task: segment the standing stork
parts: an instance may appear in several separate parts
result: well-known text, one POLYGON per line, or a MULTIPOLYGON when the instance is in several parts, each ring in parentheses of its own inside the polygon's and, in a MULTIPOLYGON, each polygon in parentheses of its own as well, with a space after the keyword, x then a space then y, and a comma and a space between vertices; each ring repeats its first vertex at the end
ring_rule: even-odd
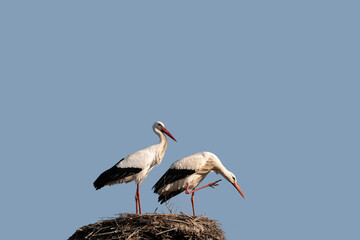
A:
POLYGON ((226 169, 215 154, 208 152, 200 152, 174 162, 163 176, 158 181, 153 187, 155 193, 159 194, 158 200, 161 204, 184 191, 187 194, 192 194, 191 199, 193 214, 195 217, 194 197, 194 193, 199 190, 204 188, 217 186, 217 182, 222 181, 220 180, 216 181, 202 187, 195 189, 211 170, 215 172, 215 173, 220 174, 235 187, 245 200, 245 197, 237 183, 235 175, 226 169), (189 188, 193 190, 189 192, 189 188))
POLYGON ((160 164, 164 156, 167 146, 167 140, 164 134, 165 133, 175 141, 177 141, 170 133, 165 127, 163 123, 157 120, 152 127, 154 132, 159 136, 160 140, 158 144, 153 145, 129 155, 127 157, 123 158, 116 164, 112 167, 104 172, 97 178, 93 184, 96 190, 101 188, 106 185, 110 185, 130 182, 135 181, 137 185, 137 188, 135 196, 136 208, 136 214, 141 213, 140 193, 139 188, 140 184, 147 176, 152 169, 156 164, 160 164))

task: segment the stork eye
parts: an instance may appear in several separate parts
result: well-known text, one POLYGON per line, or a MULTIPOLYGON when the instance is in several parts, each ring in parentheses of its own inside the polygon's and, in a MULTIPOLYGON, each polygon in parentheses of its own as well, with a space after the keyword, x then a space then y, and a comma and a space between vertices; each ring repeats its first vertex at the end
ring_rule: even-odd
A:
POLYGON ((234 177, 232 177, 235 182, 236 180, 236 178, 234 177))

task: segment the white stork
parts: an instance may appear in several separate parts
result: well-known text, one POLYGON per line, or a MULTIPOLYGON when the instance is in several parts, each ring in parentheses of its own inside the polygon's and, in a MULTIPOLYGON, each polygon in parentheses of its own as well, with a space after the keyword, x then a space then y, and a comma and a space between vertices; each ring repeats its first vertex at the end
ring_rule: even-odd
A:
POLYGON ((191 199, 193 214, 195 217, 194 196, 195 191, 208 187, 212 187, 217 186, 217 182, 222 181, 220 180, 216 181, 202 187, 195 189, 211 170, 218 174, 220 173, 225 179, 231 182, 245 200, 245 197, 237 183, 235 175, 226 169, 215 154, 208 152, 200 152, 174 162, 163 176, 158 181, 153 187, 155 193, 159 194, 158 200, 161 204, 184 191, 187 194, 192 194, 191 199), (189 188, 194 190, 190 191, 189 192, 189 188))
POLYGON ((140 184, 147 176, 152 169, 156 164, 160 164, 164 156, 167 146, 167 140, 164 133, 171 137, 175 142, 176 140, 165 127, 163 123, 157 120, 152 127, 154 132, 159 136, 160 140, 158 144, 153 145, 129 155, 121 160, 116 164, 112 167, 104 172, 97 178, 93 184, 96 189, 97 190, 101 188, 106 185, 111 185, 121 183, 127 183, 133 181, 137 182, 137 188, 135 196, 136 208, 136 214, 141 213, 140 195, 139 188, 140 184))

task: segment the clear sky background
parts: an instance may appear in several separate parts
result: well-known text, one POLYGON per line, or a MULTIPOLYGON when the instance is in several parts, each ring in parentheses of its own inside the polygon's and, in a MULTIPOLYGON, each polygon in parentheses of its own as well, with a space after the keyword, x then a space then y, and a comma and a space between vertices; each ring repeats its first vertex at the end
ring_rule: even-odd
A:
MULTIPOLYGON (((100 174, 125 156, 159 141, 151 128, 154 121, 161 120, 179 142, 170 140, 166 154, 161 165, 154 168, 141 186, 142 212, 169 212, 165 206, 159 204, 151 188, 174 161, 200 151, 213 151, 228 169, 234 173, 247 199, 243 199, 233 186, 224 180, 216 189, 205 189, 195 195, 197 213, 220 221, 228 239, 360 239, 359 174, 360 115, 359 110, 360 64, 359 1, 205 1, 1 1, 0 6, 1 43, 0 48, 0 85, 1 123, 0 127, 1 233, 2 239, 67 239, 79 227, 120 213, 135 212, 135 183, 121 184, 96 191, 91 184, 100 174)), ((171 200, 173 212, 192 214, 190 197, 183 193, 171 200)), ((201 185, 223 178, 211 172, 201 185)))

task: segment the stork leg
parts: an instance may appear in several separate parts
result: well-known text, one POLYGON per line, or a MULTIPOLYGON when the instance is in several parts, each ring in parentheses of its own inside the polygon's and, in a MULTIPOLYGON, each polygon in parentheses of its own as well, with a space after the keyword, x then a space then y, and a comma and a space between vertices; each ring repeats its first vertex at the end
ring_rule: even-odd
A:
POLYGON ((188 194, 192 193, 199 190, 207 187, 210 187, 215 188, 213 187, 219 185, 217 184, 220 180, 221 181, 221 179, 216 181, 204 186, 200 188, 194 189, 192 191, 188 191, 190 190, 188 189, 190 184, 188 183, 185 193, 188 194))
POLYGON ((137 190, 135 194, 136 210, 136 214, 138 214, 138 201, 137 190))
POLYGON ((193 211, 193 215, 196 216, 195 212, 194 201, 194 193, 193 191, 191 198, 192 205, 193 211))
POLYGON ((194 192, 198 191, 199 190, 207 187, 211 187, 213 188, 219 184, 216 184, 220 181, 221 181, 221 179, 216 181, 202 187, 197 189, 192 189, 194 190, 190 191, 189 190, 190 183, 188 183, 185 193, 188 194, 192 193, 191 199, 193 211, 193 215, 196 216, 195 214, 194 199, 194 192))
POLYGON ((140 197, 140 193, 139 189, 140 187, 140 183, 137 183, 137 188, 135 196, 136 206, 136 213, 139 214, 139 213, 142 214, 141 209, 140 197))

